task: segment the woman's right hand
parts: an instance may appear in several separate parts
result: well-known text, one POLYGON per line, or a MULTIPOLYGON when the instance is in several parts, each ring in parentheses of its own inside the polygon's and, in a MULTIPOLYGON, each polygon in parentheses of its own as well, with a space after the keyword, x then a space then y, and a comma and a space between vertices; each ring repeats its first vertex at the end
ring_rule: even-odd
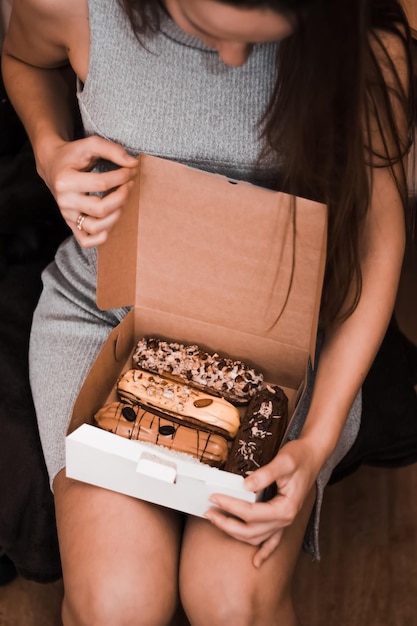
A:
POLYGON ((117 144, 97 136, 92 136, 72 142, 60 141, 48 146, 48 156, 37 160, 38 171, 52 193, 66 222, 71 229, 80 245, 84 247, 98 246, 106 240, 109 232, 119 218, 122 208, 126 201, 135 176, 138 161, 117 144), (99 173, 90 171, 99 159, 105 159, 115 164, 119 169, 99 173))

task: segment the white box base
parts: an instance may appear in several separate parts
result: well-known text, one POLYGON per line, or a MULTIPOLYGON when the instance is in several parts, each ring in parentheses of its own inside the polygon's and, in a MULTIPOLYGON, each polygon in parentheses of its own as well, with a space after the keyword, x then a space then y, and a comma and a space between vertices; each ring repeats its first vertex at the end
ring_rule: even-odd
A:
POLYGON ((208 466, 186 455, 176 454, 160 446, 129 440, 84 423, 66 438, 66 473, 68 477, 190 514, 203 517, 206 511, 214 506, 208 499, 213 493, 223 493, 251 503, 260 499, 263 494, 247 491, 243 486, 243 477, 208 466))

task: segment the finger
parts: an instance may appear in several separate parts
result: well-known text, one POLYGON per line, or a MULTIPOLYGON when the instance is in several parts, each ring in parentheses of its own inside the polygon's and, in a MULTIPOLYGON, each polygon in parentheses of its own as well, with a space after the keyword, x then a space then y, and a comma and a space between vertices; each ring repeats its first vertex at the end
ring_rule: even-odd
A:
POLYGON ((87 248, 96 247, 104 243, 107 239, 109 232, 104 230, 96 235, 90 235, 87 233, 79 233, 75 230, 73 230, 74 235, 78 242, 83 248, 87 248))
POLYGON ((119 168, 104 172, 93 172, 79 171, 75 169, 69 169, 67 168, 60 173, 55 182, 55 190, 58 198, 64 198, 75 193, 80 194, 86 194, 90 193, 99 194, 105 194, 125 184, 134 179, 135 173, 135 169, 123 168, 119 168))
POLYGON ((75 224, 77 231, 90 236, 97 235, 102 231, 109 231, 119 219, 121 213, 120 209, 114 211, 102 218, 97 218, 93 216, 82 213, 78 214, 75 224))
POLYGON ((275 464, 276 463, 272 462, 258 469, 248 476, 244 481, 244 488, 250 491, 257 492, 262 491, 268 487, 275 482, 276 482, 278 469, 275 464))
MULTIPOLYGON (((104 219, 112 213, 122 208, 126 203, 130 191, 134 183, 130 182, 102 198, 101 197, 82 194, 81 195, 72 197, 72 204, 66 207, 61 207, 62 212, 65 212, 67 218, 75 222, 80 212, 93 218, 104 219)), ((67 202, 71 202, 71 198, 67 198, 67 202)))
POLYGON ((282 530, 279 530, 271 536, 262 543, 260 547, 256 552, 253 559, 253 563, 256 568, 258 568, 268 559, 278 546, 281 540, 283 532, 282 530))
POLYGON ((221 494, 215 494, 209 498, 221 510, 244 521, 245 523, 258 524, 269 522, 281 527, 287 526, 292 523, 299 509, 297 501, 279 493, 278 495, 266 502, 261 502, 249 503, 242 500, 221 494))
POLYGON ((112 213, 104 219, 99 219, 80 213, 75 222, 71 222, 70 226, 73 232, 75 237, 81 246, 87 248, 100 245, 106 241, 110 232, 114 225, 119 219, 121 211, 119 210, 112 213))
POLYGON ((252 504, 234 497, 221 494, 214 494, 210 496, 210 501, 217 507, 209 510, 212 514, 217 516, 225 513, 235 517, 246 522, 251 521, 252 511, 252 504))
POLYGON ((271 503, 274 503, 274 501, 250 503, 240 499, 221 494, 215 494, 210 497, 210 501, 223 511, 242 520, 247 523, 252 522, 261 522, 276 519, 277 517, 277 511, 273 509, 271 503))
POLYGON ((240 520, 223 515, 221 512, 210 509, 206 514, 206 518, 215 526, 222 531, 239 541, 241 541, 253 546, 257 546, 269 538, 277 529, 275 522, 265 523, 253 525, 249 525, 240 520))
POLYGON ((86 196, 87 200, 93 200, 91 207, 91 215, 99 218, 104 217, 115 210, 122 208, 126 203, 130 192, 134 185, 134 181, 130 181, 115 189, 102 198, 95 196, 86 196))
POLYGON ((268 518, 260 514, 260 519, 255 521, 247 521, 234 515, 230 515, 222 509, 214 507, 207 511, 205 515, 212 523, 226 532, 232 534, 238 538, 252 543, 256 545, 263 541, 279 528, 284 525, 280 520, 277 515, 272 515, 268 518))
MULTIPOLYGON (((100 219, 105 218, 117 211, 120 216, 120 211, 126 203, 130 190, 134 183, 127 184, 113 192, 104 198, 82 194, 67 198, 68 205, 60 205, 61 213, 68 224, 73 230, 81 216, 84 216, 81 230, 97 233, 97 229, 91 229, 92 221, 89 220, 90 229, 88 229, 85 220, 89 217, 100 219)), ((114 224, 117 218, 111 223, 114 224)))
POLYGON ((110 161, 113 163, 122 167, 135 168, 138 163, 138 159, 129 154, 121 145, 108 140, 97 135, 93 135, 78 141, 77 146, 81 151, 80 157, 84 159, 85 162, 101 159, 105 159, 110 161))
POLYGON ((277 483, 284 484, 293 474, 297 467, 294 459, 292 455, 287 453, 287 452, 284 446, 277 455, 271 462, 251 473, 244 481, 244 485, 245 489, 255 492, 262 491, 272 484, 277 483))

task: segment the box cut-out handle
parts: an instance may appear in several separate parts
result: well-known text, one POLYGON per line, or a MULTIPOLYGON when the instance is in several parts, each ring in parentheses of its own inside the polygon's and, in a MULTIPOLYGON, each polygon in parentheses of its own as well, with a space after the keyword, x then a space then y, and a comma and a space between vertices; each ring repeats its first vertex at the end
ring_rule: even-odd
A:
POLYGON ((144 452, 141 456, 137 465, 136 472, 168 483, 174 484, 177 476, 177 468, 175 463, 167 461, 152 453, 144 452))

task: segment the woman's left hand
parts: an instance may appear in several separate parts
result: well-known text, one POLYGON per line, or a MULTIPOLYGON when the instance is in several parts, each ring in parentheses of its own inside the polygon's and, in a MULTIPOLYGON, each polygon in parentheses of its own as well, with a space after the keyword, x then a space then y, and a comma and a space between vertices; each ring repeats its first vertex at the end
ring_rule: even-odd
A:
POLYGON ((249 503, 239 499, 220 494, 214 494, 210 499, 216 506, 207 511, 206 518, 218 528, 240 541, 259 547, 254 556, 254 564, 257 568, 271 555, 280 542, 284 528, 291 524, 301 509, 305 500, 313 485, 320 469, 314 456, 311 446, 302 438, 287 443, 270 463, 252 473, 244 482, 245 488, 251 491, 260 491, 275 483, 278 493, 274 498, 266 502, 249 503))

